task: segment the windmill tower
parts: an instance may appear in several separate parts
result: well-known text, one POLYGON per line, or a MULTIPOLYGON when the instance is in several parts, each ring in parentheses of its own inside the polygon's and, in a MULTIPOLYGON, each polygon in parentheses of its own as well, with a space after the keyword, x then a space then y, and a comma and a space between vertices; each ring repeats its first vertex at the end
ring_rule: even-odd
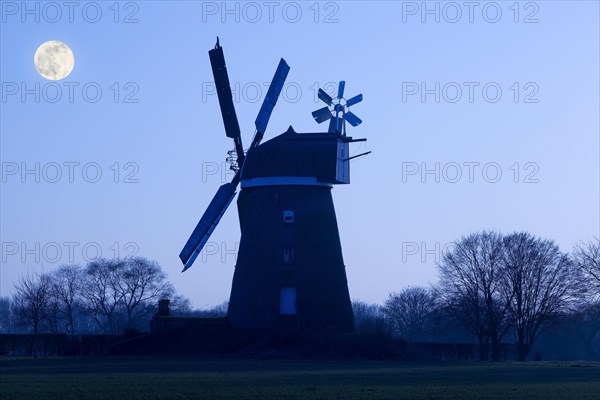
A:
POLYGON ((235 150, 228 153, 236 174, 231 182, 220 187, 180 254, 185 270, 190 267, 200 252, 236 194, 237 187, 241 182, 241 191, 237 201, 241 231, 240 245, 232 285, 228 314, 231 325, 240 329, 260 331, 290 328, 313 331, 353 331, 354 323, 336 217, 331 192, 333 185, 349 183, 349 160, 366 154, 349 157, 349 143, 367 139, 353 139, 346 135, 345 121, 356 127, 362 121, 347 109, 362 100, 361 94, 346 101, 343 96, 345 82, 340 82, 338 96, 333 98, 319 88, 319 98, 328 105, 312 114, 318 123, 330 120, 328 133, 296 133, 291 127, 284 133, 260 145, 270 117, 290 68, 282 58, 255 122, 256 131, 249 149, 244 152, 238 123, 234 107, 222 48, 218 43, 209 53, 223 119, 227 136, 234 140, 235 150))

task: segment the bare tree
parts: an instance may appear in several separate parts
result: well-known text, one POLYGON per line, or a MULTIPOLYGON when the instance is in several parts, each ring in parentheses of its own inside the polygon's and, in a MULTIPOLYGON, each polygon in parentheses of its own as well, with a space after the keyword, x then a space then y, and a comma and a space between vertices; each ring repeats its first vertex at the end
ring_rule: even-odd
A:
POLYGON ((394 333, 407 341, 413 342, 420 341, 425 341, 432 321, 431 317, 435 307, 435 303, 434 298, 430 290, 420 287, 408 287, 397 293, 391 293, 385 303, 383 309, 394 333))
POLYGON ((121 303, 126 314, 128 327, 134 327, 137 321, 142 317, 150 318, 158 300, 173 296, 175 291, 173 287, 167 280, 166 274, 162 270, 158 263, 140 257, 136 257, 125 261, 117 282, 117 289, 121 303))
POLYGON ((592 292, 592 296, 598 301, 600 298, 600 238, 595 237, 586 242, 582 242, 576 245, 573 252, 573 258, 576 264, 583 273, 592 292))
MULTIPOLYGON (((580 342, 583 346, 586 355, 591 359, 597 359, 600 355, 600 302, 589 302, 584 304, 578 305, 577 309, 572 312, 562 316, 561 321, 570 332, 574 340, 580 342)), ((565 343, 566 346, 570 346, 572 343, 565 343)))
POLYGON ((547 322, 554 316, 566 310, 570 303, 576 299, 580 289, 581 281, 577 269, 567 255, 561 253, 553 241, 537 238, 528 233, 512 233, 504 238, 504 250, 503 254, 504 272, 504 284, 505 298, 509 300, 509 309, 516 336, 517 352, 518 360, 525 360, 533 344, 538 337, 547 322))
MULTIPOLYGON (((133 258, 124 260, 97 259, 87 264, 85 268, 74 265, 63 265, 51 274, 38 274, 23 276, 15 286, 16 292, 12 299, 9 312, 1 313, 3 305, 8 307, 9 301, 0 301, 0 332, 15 321, 22 327, 31 327, 35 335, 42 327, 51 332, 63 332, 73 334, 77 325, 80 332, 102 332, 106 334, 118 334, 126 327, 140 328, 150 320, 158 301, 163 298, 171 298, 174 311, 179 313, 192 311, 189 300, 177 294, 165 274, 157 263, 143 258, 133 258)), ((225 315, 227 306, 214 311, 225 315)))
POLYGON ((10 310, 11 308, 11 304, 10 297, 5 297, 1 296, 0 299, 0 333, 6 333, 10 332, 12 327, 11 320, 11 314, 10 310))
POLYGON ((201 317, 218 318, 224 317, 227 315, 229 303, 227 300, 222 303, 208 308, 199 309, 191 311, 190 315, 201 317))
MULTIPOLYGON (((85 308, 90 314, 100 329, 106 334, 117 334, 125 328, 140 328, 144 322, 149 321, 155 309, 158 300, 175 296, 175 291, 158 263, 139 257, 124 260, 114 260, 100 259, 89 263, 85 268, 83 289, 81 294, 85 308)), ((182 307, 187 306, 183 302, 182 307)))
POLYGON ((488 356, 488 341, 492 346, 492 360, 498 360, 500 354, 499 345, 509 326, 508 311, 510 298, 503 297, 501 274, 502 276, 502 236, 495 232, 484 232, 471 234, 463 238, 444 254, 441 262, 438 266, 440 278, 436 293, 443 308, 468 329, 478 338, 480 351, 480 359, 485 360, 488 356))
POLYGON ((214 316, 219 317, 226 317, 228 312, 229 306, 229 301, 227 300, 211 308, 210 311, 214 316))
POLYGON ((16 291, 11 302, 11 310, 14 318, 17 325, 29 328, 35 336, 40 332, 43 322, 47 320, 51 286, 51 280, 48 274, 44 273, 35 273, 22 276, 14 286, 16 291))
POLYGON ((98 259, 91 262, 86 266, 83 277, 82 293, 81 294, 84 307, 101 330, 107 334, 117 334, 118 328, 116 321, 123 294, 119 286, 119 282, 125 265, 124 261, 118 260, 98 259))
POLYGON ((74 316, 75 308, 82 290, 83 278, 83 272, 80 266, 74 265, 63 265, 51 274, 51 291, 50 291, 53 307, 55 311, 56 326, 64 322, 64 329, 57 327, 59 331, 63 331, 70 335, 74 334, 74 316))
POLYGON ((363 334, 386 334, 388 330, 386 326, 386 322, 385 315, 381 306, 377 304, 370 304, 360 300, 353 300, 352 305, 354 316, 356 332, 363 334))
MULTIPOLYGON (((182 295, 176 293, 171 296, 170 301, 170 308, 172 315, 190 315, 192 312, 192 308, 191 301, 187 298, 182 295)), ((226 308, 225 313, 226 315, 226 308)))

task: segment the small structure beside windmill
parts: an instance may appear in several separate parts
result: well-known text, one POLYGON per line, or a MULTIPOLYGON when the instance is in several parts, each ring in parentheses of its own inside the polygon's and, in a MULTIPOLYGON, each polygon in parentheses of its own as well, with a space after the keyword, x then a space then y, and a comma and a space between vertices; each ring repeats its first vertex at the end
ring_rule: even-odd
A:
POLYGON ((318 123, 329 121, 329 131, 318 133, 296 133, 291 126, 285 133, 261 144, 270 117, 289 71, 287 63, 282 58, 255 122, 256 132, 249 148, 245 152, 235 110, 222 48, 218 43, 209 53, 226 134, 234 140, 235 150, 229 152, 231 167, 236 173, 232 181, 220 187, 181 252, 180 258, 184 265, 184 271, 190 268, 235 196, 240 183, 241 191, 237 201, 241 231, 241 238, 232 286, 228 312, 229 323, 236 329, 251 331, 268 331, 286 329, 315 332, 348 332, 354 329, 353 317, 335 211, 331 193, 333 185, 350 183, 350 160, 369 152, 350 157, 349 144, 367 139, 354 139, 346 135, 346 122, 355 127, 363 122, 348 109, 362 100, 362 94, 346 100, 344 96, 345 82, 340 82, 337 97, 333 98, 319 88, 319 98, 327 105, 312 114, 318 123))

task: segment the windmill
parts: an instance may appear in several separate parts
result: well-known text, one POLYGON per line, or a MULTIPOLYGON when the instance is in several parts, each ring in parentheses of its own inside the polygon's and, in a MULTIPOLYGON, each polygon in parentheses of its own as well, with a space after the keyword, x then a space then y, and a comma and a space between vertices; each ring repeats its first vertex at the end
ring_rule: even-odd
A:
POLYGON ((235 149, 228 153, 228 159, 234 162, 235 177, 219 188, 181 252, 180 257, 186 271, 190 268, 234 198, 240 183, 242 188, 237 201, 241 232, 241 237, 229 303, 228 318, 232 326, 246 330, 260 331, 287 328, 323 331, 352 331, 354 323, 335 212, 331 192, 333 184, 349 184, 349 160, 369 153, 349 157, 349 144, 367 139, 354 139, 346 135, 344 120, 355 126, 362 121, 347 109, 362 100, 362 94, 347 101, 343 98, 344 81, 340 82, 338 96, 334 99, 319 89, 319 98, 328 104, 327 111, 329 118, 325 118, 324 111, 318 110, 316 120, 320 122, 331 119, 329 131, 324 133, 296 133, 291 126, 285 133, 261 144, 268 122, 290 69, 285 60, 281 59, 255 122, 255 135, 248 150, 244 152, 222 48, 218 43, 209 53, 226 135, 234 140, 235 149))

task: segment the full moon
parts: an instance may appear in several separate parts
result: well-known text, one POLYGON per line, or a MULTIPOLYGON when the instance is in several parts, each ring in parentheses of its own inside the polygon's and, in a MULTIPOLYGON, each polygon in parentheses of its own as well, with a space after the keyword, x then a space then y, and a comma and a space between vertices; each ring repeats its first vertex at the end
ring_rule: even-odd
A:
POLYGON ((72 50, 64 43, 56 40, 52 40, 46 42, 39 46, 34 56, 34 64, 39 74, 46 79, 55 81, 63 79, 69 75, 73 69, 75 61, 72 50))

